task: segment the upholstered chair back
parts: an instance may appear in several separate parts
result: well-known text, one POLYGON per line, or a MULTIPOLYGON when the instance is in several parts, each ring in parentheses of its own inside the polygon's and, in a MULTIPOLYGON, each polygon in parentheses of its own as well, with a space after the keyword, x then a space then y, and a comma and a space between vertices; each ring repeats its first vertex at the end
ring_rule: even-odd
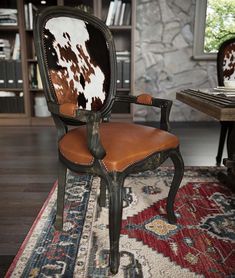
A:
POLYGON ((69 11, 63 15, 57 14, 42 18, 41 21, 43 31, 40 39, 44 50, 42 54, 43 58, 46 62, 44 66, 47 74, 43 74, 46 80, 48 87, 48 94, 49 101, 54 101, 60 105, 70 104, 77 109, 99 111, 109 104, 110 100, 110 94, 114 95, 114 73, 111 77, 111 67, 115 67, 114 58, 114 48, 112 43, 107 43, 109 34, 103 32, 102 26, 94 21, 86 19, 86 14, 77 16, 76 14, 69 11))
POLYGON ((218 52, 217 61, 218 82, 220 86, 224 86, 224 80, 235 80, 235 38, 232 38, 222 43, 218 52))

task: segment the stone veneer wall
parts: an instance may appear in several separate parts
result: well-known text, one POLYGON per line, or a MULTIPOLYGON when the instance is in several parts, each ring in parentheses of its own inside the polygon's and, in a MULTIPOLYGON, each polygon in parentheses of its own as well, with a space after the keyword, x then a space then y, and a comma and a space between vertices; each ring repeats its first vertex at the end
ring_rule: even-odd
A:
MULTIPOLYGON (((136 14, 135 51, 135 95, 142 91, 148 92, 155 97, 165 98, 173 100, 173 104, 170 121, 207 121, 212 119, 205 115, 176 100, 175 99, 176 92, 185 88, 204 88, 213 87, 217 85, 216 72, 216 64, 214 61, 210 62, 204 61, 196 61, 192 59, 194 21, 195 5, 195 0, 137 0, 136 14)), ((135 106, 133 112, 135 121, 153 121, 159 118, 159 109, 147 108, 143 106, 135 106)))

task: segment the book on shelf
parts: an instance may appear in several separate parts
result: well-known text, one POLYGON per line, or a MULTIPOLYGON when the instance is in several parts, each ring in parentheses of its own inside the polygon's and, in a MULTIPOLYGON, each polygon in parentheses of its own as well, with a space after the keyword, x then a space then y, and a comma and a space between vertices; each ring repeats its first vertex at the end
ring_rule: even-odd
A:
POLYGON ((15 71, 15 61, 13 60, 6 60, 6 87, 9 88, 16 88, 16 80, 15 76, 16 78, 15 71))
POLYGON ((130 59, 125 59, 127 60, 123 60, 122 64, 123 62, 123 88, 130 88, 130 59))
POLYGON ((9 9, 1 8, 0 11, 0 25, 4 25, 8 26, 6 25, 16 26, 18 23, 17 14, 17 10, 15 9, 9 9))
POLYGON ((117 78, 116 82, 117 84, 117 88, 122 88, 123 81, 122 74, 122 60, 117 60, 117 78))
POLYGON ((119 22, 120 27, 122 25, 123 25, 125 7, 126 7, 126 3, 122 3, 121 8, 119 22))
POLYGON ((15 38, 13 50, 12 57, 13 60, 17 60, 20 59, 20 38, 19 33, 16 33, 15 38))
POLYGON ((35 63, 33 63, 29 65, 29 81, 31 89, 37 89, 38 85, 37 78, 37 68, 35 63))
POLYGON ((42 90, 43 88, 41 77, 38 64, 36 65, 37 79, 37 83, 38 85, 37 86, 39 90, 42 90))
POLYGON ((111 25, 111 16, 114 3, 113 1, 110 1, 108 12, 106 20, 106 22, 105 22, 107 26, 111 25))
POLYGON ((127 25, 127 26, 131 24, 131 5, 130 3, 126 3, 124 13, 123 20, 123 24, 121 25, 127 25))
POLYGON ((0 88, 6 88, 6 64, 5 60, 0 60, 0 88))
POLYGON ((29 23, 28 8, 28 4, 24 4, 24 10, 25 22, 25 26, 26 30, 29 29, 29 23))
POLYGON ((15 63, 15 80, 16 88, 22 88, 23 86, 22 68, 22 65, 20 60, 16 60, 15 63))
POLYGON ((114 15, 115 13, 114 14, 115 7, 115 3, 116 5, 117 0, 113 1, 110 1, 108 12, 106 20, 106 25, 109 26, 113 24, 114 15))
POLYGON ((42 82, 39 70, 38 64, 36 63, 32 63, 31 65, 30 63, 29 72, 29 81, 31 89, 37 89, 39 90, 43 89, 42 82))

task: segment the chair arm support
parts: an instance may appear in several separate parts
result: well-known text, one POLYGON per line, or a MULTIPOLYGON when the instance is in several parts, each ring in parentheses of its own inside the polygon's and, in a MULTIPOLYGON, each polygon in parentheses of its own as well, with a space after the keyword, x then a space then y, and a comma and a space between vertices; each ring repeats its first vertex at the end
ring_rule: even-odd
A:
POLYGON ((88 144, 88 148, 92 155, 97 159, 102 159, 105 157, 106 153, 106 152, 101 142, 99 130, 99 125, 101 121, 101 114, 97 112, 96 113, 92 112, 91 113, 87 118, 88 119, 87 124, 87 130, 88 144))
POLYGON ((90 111, 77 109, 74 104, 66 104, 66 108, 65 106, 49 102, 48 103, 48 107, 50 112, 58 117, 62 117, 71 120, 75 119, 86 123, 87 131, 87 138, 88 148, 91 154, 97 159, 103 159, 106 154, 106 153, 102 145, 99 132, 99 125, 101 121, 101 113, 97 112, 90 111))
POLYGON ((170 130, 169 117, 172 105, 172 101, 170 100, 165 99, 155 98, 148 94, 144 93, 137 96, 119 96, 121 95, 116 96, 115 101, 120 102, 125 102, 132 103, 140 105, 145 105, 150 106, 157 107, 161 109, 160 128, 164 130, 169 131, 170 130))

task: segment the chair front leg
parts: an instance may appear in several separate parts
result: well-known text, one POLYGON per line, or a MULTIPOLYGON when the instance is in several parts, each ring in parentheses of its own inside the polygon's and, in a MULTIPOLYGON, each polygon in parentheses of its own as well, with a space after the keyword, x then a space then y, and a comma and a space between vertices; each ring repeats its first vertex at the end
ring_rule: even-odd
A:
POLYGON ((178 149, 176 150, 175 150, 170 153, 170 157, 172 160, 175 168, 174 175, 169 192, 167 200, 167 208, 166 206, 168 222, 172 224, 175 224, 177 221, 176 217, 174 213, 174 205, 175 197, 179 188, 181 182, 183 177, 184 171, 184 163, 180 153, 178 149))
POLYGON ((59 162, 58 181, 57 201, 57 206, 56 219, 54 225, 55 229, 61 231, 63 230, 63 222, 64 204, 65 191, 66 181, 67 168, 60 160, 59 162))
POLYGON ((116 274, 118 271, 119 266, 120 262, 119 245, 120 234, 121 228, 122 215, 123 207, 123 187, 124 179, 122 178, 118 178, 114 177, 114 179, 110 179, 108 186, 109 192, 109 226, 110 248, 110 256, 109 260, 110 268, 111 273, 116 274))

